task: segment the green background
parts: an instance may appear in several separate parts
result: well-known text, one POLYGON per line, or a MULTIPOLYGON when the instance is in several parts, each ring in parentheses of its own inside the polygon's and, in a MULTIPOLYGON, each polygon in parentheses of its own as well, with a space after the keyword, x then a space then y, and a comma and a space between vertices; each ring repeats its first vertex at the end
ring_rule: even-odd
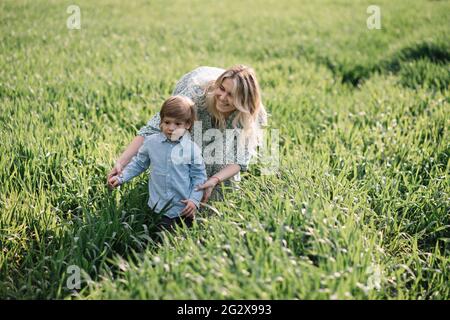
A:
POLYGON ((450 1, 376 1, 381 10, 381 30, 369 30, 366 25, 368 1, 78 1, 6 1, 0 2, 0 298, 294 299, 448 299, 450 268, 449 165, 450 1), (155 242, 155 217, 146 209, 147 189, 144 175, 119 190, 109 191, 105 183, 106 173, 137 131, 160 107, 182 75, 200 65, 226 68, 235 64, 248 64, 255 69, 263 91, 263 102, 271 115, 268 128, 280 130, 280 168, 274 175, 260 175, 263 164, 254 164, 243 178, 240 191, 227 193, 225 203, 213 203, 214 214, 200 216, 196 227, 165 236, 160 244, 155 242), (67 6, 74 4, 81 8, 81 30, 67 29, 67 6), (71 264, 83 269, 81 290, 69 290, 67 283, 71 264))

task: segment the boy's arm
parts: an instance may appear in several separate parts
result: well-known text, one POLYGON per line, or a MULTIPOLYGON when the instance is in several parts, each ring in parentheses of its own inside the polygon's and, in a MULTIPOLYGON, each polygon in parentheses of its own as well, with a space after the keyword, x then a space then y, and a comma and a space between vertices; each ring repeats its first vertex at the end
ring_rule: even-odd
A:
POLYGON ((205 164, 203 158, 202 158, 200 149, 195 145, 193 149, 194 152, 190 166, 191 194, 190 192, 189 198, 196 206, 198 208, 203 195, 203 190, 196 191, 196 186, 203 184, 207 179, 205 164))
POLYGON ((151 161, 150 160, 148 142, 144 141, 136 156, 134 156, 128 165, 124 169, 122 174, 119 178, 119 182, 122 184, 129 181, 146 170, 150 165, 151 161))

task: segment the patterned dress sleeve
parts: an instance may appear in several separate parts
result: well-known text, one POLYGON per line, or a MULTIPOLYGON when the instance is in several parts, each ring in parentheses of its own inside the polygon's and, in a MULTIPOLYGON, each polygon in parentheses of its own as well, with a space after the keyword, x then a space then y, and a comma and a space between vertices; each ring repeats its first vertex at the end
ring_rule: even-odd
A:
MULTIPOLYGON (((238 123, 238 127, 227 131, 229 137, 224 140, 226 140, 225 147, 225 164, 235 163, 239 164, 241 168, 241 171, 248 171, 248 167, 252 159, 255 162, 259 155, 258 156, 257 148, 262 145, 263 139, 263 130, 267 123, 267 115, 264 109, 258 113, 254 134, 254 140, 248 139, 239 140, 240 134, 243 134, 243 130, 238 123)), ((227 127, 228 129, 232 128, 231 119, 235 117, 233 115, 227 122, 227 127)))
POLYGON ((212 81, 216 80, 225 70, 223 69, 212 67, 203 66, 197 68, 186 74, 180 79, 176 85, 172 95, 180 95, 188 97, 192 99, 195 104, 197 104, 205 94, 205 90, 208 84, 212 81))
POLYGON ((241 171, 248 171, 248 167, 252 156, 251 152, 251 148, 249 148, 248 140, 239 142, 239 137, 243 130, 239 128, 236 128, 232 130, 228 129, 225 135, 225 141, 224 145, 225 155, 225 164, 239 164, 241 168, 241 171))
POLYGON ((149 136, 153 134, 161 132, 160 131, 160 115, 158 111, 150 120, 149 120, 145 126, 141 127, 142 128, 138 131, 137 135, 142 136, 149 136))

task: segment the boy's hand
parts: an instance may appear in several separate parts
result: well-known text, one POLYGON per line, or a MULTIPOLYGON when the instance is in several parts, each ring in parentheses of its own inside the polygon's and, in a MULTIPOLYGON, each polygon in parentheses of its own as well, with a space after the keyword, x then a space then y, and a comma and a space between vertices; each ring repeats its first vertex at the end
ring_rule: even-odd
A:
POLYGON ((120 181, 118 176, 114 176, 109 179, 108 180, 108 186, 111 188, 115 188, 119 186, 120 185, 120 181))
POLYGON ((195 218, 195 213, 197 210, 197 208, 193 201, 187 199, 185 200, 181 200, 182 203, 186 204, 186 207, 182 210, 181 215, 190 218, 195 218))

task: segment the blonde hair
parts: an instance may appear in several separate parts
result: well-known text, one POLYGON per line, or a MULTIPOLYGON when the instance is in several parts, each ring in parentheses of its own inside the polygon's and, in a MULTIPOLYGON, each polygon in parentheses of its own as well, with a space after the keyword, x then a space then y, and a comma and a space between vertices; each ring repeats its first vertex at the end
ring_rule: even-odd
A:
POLYGON ((267 125, 267 114, 264 106, 261 100, 261 92, 259 84, 256 77, 255 71, 250 67, 243 65, 235 65, 224 72, 213 82, 206 88, 206 107, 208 111, 213 117, 220 128, 225 128, 225 116, 216 108, 216 99, 214 95, 214 91, 221 86, 224 80, 228 79, 232 80, 234 84, 232 92, 233 102, 234 107, 239 111, 232 122, 233 128, 237 128, 239 123, 243 131, 239 139, 248 139, 251 153, 261 141, 257 129, 260 129, 259 125, 267 125))
POLYGON ((166 117, 169 117, 189 123, 191 125, 190 130, 192 129, 192 126, 196 120, 196 114, 194 106, 194 102, 189 98, 184 96, 176 95, 178 96, 172 96, 165 100, 160 110, 160 114, 161 124, 165 116, 166 117))

